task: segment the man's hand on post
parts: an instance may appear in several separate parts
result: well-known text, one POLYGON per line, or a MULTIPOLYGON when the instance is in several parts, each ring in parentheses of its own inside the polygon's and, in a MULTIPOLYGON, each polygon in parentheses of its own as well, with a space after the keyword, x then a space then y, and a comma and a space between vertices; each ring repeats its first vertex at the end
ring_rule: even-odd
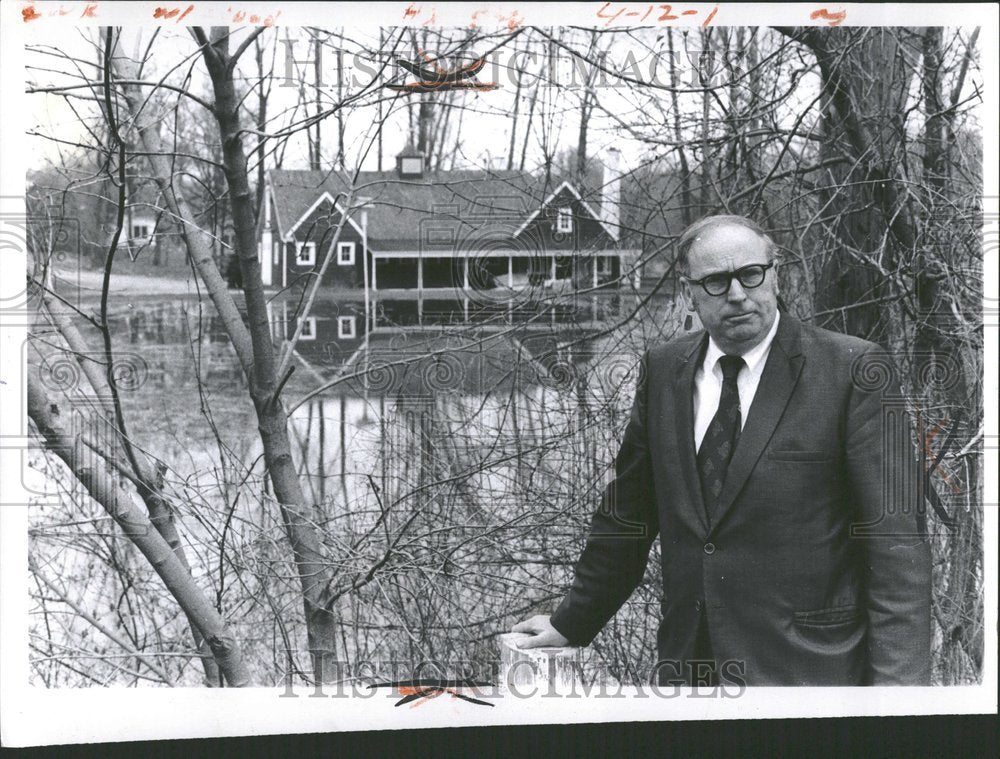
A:
POLYGON ((569 641, 551 624, 549 615, 537 615, 516 625, 512 628, 513 632, 532 634, 533 637, 522 640, 517 643, 518 648, 527 649, 541 647, 564 647, 569 645, 569 641))

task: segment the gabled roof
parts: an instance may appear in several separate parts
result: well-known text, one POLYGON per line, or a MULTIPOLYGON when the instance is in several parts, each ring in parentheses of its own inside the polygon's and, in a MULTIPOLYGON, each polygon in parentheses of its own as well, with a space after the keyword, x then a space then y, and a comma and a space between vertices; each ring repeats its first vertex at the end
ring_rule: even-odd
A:
POLYGON ((594 218, 599 220, 607 233, 616 241, 618 237, 618 230, 611 230, 601 219, 601 214, 593 209, 569 181, 563 181, 530 215, 521 225, 516 234, 523 232, 545 207, 551 204, 564 190, 568 190, 582 205, 585 210, 594 218))
MULTIPOLYGON (((291 236, 311 214, 325 203, 332 204, 338 213, 343 213, 344 209, 344 198, 336 198, 329 191, 325 190, 313 201, 310 207, 303 212, 287 231, 283 231, 283 236, 291 236)), ((362 231, 353 217, 349 215, 347 220, 350 224, 360 235, 362 231)))
MULTIPOLYGON (((501 237, 512 238, 532 214, 537 212, 564 182, 553 178, 547 182, 523 172, 466 170, 428 173, 419 179, 400 179, 395 171, 361 172, 355 183, 355 196, 369 198, 368 235, 370 247, 377 251, 409 250, 452 246, 464 238, 482 241, 501 237), (448 235, 426 236, 429 226, 438 231, 454 230, 449 243, 448 235)), ((280 236, 285 237, 298 221, 315 207, 316 200, 328 192, 332 198, 348 190, 350 178, 337 172, 294 170, 273 170, 267 175, 275 212, 274 223, 280 236)), ((599 197, 584 197, 589 211, 600 221, 599 197)), ((617 238, 617 230, 606 230, 613 240, 617 238)), ((571 186, 572 192, 581 198, 581 193, 571 186)))

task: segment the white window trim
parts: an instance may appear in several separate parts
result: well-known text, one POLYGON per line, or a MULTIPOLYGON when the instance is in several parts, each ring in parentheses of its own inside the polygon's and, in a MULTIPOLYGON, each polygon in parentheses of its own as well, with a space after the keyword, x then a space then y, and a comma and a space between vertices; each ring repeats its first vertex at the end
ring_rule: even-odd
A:
POLYGON ((572 209, 569 207, 561 207, 557 209, 556 226, 556 233, 569 233, 573 231, 573 226, 572 209))
POLYGON ((355 263, 355 255, 356 247, 354 241, 343 241, 337 243, 337 261, 338 265, 349 266, 353 266, 355 263), (349 252, 346 261, 342 257, 342 253, 345 251, 349 252))
POLYGON ((316 327, 316 317, 312 316, 299 319, 302 329, 300 330, 299 341, 315 341, 317 336, 316 327))
POLYGON ((356 316, 337 316, 338 339, 353 339, 357 337, 356 320, 356 316))
POLYGON ((423 173, 425 166, 423 157, 413 156, 401 157, 400 170, 401 173, 407 175, 417 175, 423 173))
POLYGON ((304 242, 296 241, 296 256, 295 261, 296 265, 305 266, 315 265, 316 247, 316 243, 311 241, 304 242))

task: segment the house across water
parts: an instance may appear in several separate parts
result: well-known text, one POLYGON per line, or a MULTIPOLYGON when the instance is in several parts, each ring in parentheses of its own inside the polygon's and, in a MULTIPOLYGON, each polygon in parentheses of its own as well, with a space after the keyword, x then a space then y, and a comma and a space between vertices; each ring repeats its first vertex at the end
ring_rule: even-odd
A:
POLYGON ((394 171, 359 173, 355 178, 339 172, 276 170, 268 172, 264 206, 257 226, 264 285, 276 291, 306 287, 321 277, 320 291, 345 306, 326 326, 315 320, 303 328, 310 335, 350 341, 370 332, 454 325, 476 325, 483 328, 519 324, 544 326, 603 322, 618 315, 621 289, 638 283, 635 266, 640 251, 621 244, 620 177, 614 175, 599 188, 588 192, 567 180, 545 180, 526 172, 473 170, 426 172, 423 156, 409 148, 398 156, 394 171))

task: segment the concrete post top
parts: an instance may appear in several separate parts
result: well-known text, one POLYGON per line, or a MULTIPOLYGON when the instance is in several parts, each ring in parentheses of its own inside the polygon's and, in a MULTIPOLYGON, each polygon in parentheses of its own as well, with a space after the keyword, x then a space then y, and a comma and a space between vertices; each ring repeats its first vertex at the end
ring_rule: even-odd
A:
POLYGON ((547 659, 553 657, 577 657, 583 649, 577 647, 551 647, 527 648, 523 649, 518 647, 518 642, 531 638, 531 634, 525 633, 508 632, 499 636, 501 649, 507 649, 526 657, 547 659))

